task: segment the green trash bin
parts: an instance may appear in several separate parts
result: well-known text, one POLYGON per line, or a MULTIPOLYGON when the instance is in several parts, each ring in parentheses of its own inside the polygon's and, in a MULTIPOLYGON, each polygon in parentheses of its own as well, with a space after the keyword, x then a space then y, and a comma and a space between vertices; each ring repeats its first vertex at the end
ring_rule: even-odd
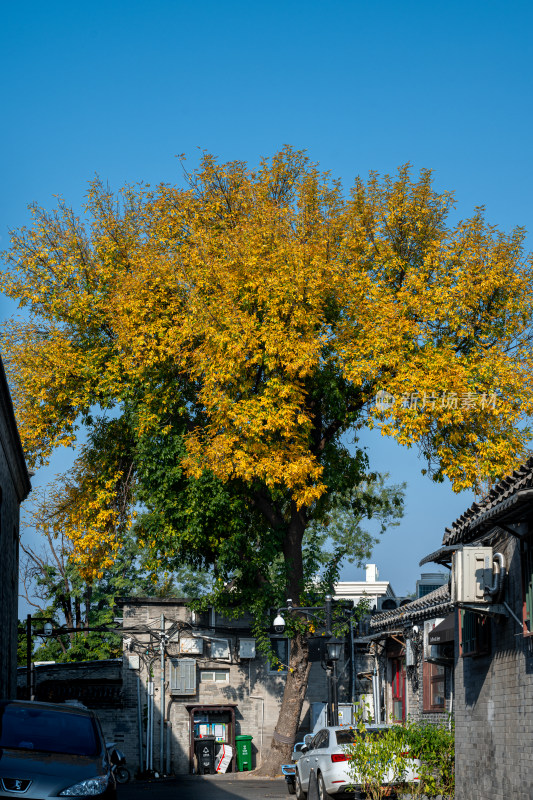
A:
POLYGON ((241 772, 247 770, 252 770, 252 748, 251 744, 253 737, 250 735, 236 735, 235 737, 237 761, 237 770, 241 772))

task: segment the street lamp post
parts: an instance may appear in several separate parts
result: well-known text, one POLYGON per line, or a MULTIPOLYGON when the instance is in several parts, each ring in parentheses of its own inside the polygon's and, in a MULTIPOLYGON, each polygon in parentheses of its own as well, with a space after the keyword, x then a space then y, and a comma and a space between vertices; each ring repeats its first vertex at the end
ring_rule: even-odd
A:
POLYGON ((32 634, 43 637, 51 637, 54 631, 52 620, 40 617, 38 622, 44 622, 44 626, 42 630, 32 630, 32 615, 27 613, 26 626, 26 695, 28 699, 33 701, 35 698, 36 687, 35 668, 33 657, 32 634))
POLYGON ((338 709, 337 663, 342 652, 343 641, 333 637, 332 628, 332 596, 328 594, 325 598, 325 606, 315 607, 297 607, 293 605, 292 600, 288 598, 286 607, 278 609, 276 618, 274 622, 274 629, 281 634, 285 628, 285 621, 282 616, 282 612, 301 613, 316 619, 318 613, 322 612, 324 616, 325 630, 325 651, 323 652, 322 665, 326 672, 327 694, 327 723, 331 726, 339 726, 338 709))
POLYGON ((335 726, 339 726, 338 707, 338 690, 337 663, 340 658, 344 644, 342 640, 335 638, 331 638, 326 644, 326 673, 329 679, 329 693, 328 713, 330 718, 328 721, 329 725, 335 726))

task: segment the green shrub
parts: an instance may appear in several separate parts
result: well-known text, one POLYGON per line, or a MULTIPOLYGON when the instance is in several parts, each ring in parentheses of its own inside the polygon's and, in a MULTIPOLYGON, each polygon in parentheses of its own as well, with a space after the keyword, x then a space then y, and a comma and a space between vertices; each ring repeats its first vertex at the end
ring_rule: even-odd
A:
POLYGON ((364 723, 360 722, 357 726, 358 734, 354 742, 346 748, 349 764, 350 779, 356 784, 360 785, 371 800, 381 800, 390 793, 390 784, 404 784, 405 791, 413 797, 433 797, 439 795, 448 798, 454 798, 455 783, 454 724, 451 718, 448 723, 416 722, 410 720, 402 725, 395 725, 377 735, 367 736, 364 723), (420 760, 418 772, 420 780, 410 784, 405 783, 408 760, 402 755, 407 749, 411 758, 420 760))
POLYGON ((401 754, 405 749, 405 731, 403 726, 395 726, 371 735, 367 735, 364 725, 360 724, 357 728, 357 733, 354 743, 346 747, 346 751, 348 758, 350 779, 356 784, 362 786, 365 793, 372 800, 380 800, 390 793, 390 787, 386 784, 399 784, 405 781, 407 767, 406 760, 401 754))
POLYGON ((453 799, 455 791, 455 741, 453 720, 450 719, 448 723, 416 722, 410 720, 402 726, 406 743, 412 756, 420 760, 419 776, 420 780, 417 785, 409 786, 409 792, 414 796, 435 796, 440 795, 453 799))

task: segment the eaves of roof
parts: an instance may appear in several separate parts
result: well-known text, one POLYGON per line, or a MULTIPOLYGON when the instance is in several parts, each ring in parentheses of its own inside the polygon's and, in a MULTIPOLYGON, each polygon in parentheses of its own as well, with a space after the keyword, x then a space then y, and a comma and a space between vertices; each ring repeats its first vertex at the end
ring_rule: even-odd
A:
POLYGON ((500 523, 520 521, 524 516, 533 503, 533 456, 518 469, 494 486, 488 494, 481 500, 472 504, 445 532, 443 539, 443 545, 451 545, 471 541, 500 523))
POLYGON ((411 622, 435 616, 444 616, 453 610, 449 586, 447 582, 434 591, 403 606, 374 616, 370 622, 370 628, 376 631, 381 630, 386 631, 392 626, 407 625, 411 622))

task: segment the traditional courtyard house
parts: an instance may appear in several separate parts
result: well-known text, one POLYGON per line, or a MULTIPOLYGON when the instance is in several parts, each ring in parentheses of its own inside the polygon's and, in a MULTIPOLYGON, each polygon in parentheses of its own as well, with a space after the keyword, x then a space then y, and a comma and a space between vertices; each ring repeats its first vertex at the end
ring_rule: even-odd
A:
POLYGON ((0 568, 0 697, 14 697, 16 690, 18 603, 18 559, 20 506, 31 490, 30 481, 18 432, 4 369, 0 359, 0 549, 1 553, 0 568))
MULTIPOLYGON (((250 632, 250 620, 245 618, 234 620, 225 618, 213 610, 201 614, 191 611, 186 600, 171 598, 124 598, 118 602, 123 610, 124 660, 122 695, 123 712, 118 717, 122 735, 126 726, 128 732, 122 747, 133 770, 153 770, 166 773, 187 774, 195 768, 195 738, 215 735, 217 751, 228 744, 235 754, 235 736, 241 734, 252 736, 253 767, 260 765, 264 749, 269 746, 278 717, 288 666, 290 642, 284 635, 272 635, 271 644, 281 664, 274 666, 260 653, 250 632)), ((327 698, 326 677, 320 663, 313 663, 301 720, 300 733, 302 737, 319 723, 327 698)), ((351 685, 349 666, 349 639, 339 662, 339 702, 349 706, 351 685)), ((111 729, 107 735, 115 737, 111 729)), ((235 769, 235 758, 230 768, 235 769)))
POLYGON ((521 468, 495 486, 485 498, 474 504, 445 532, 442 548, 422 561, 452 565, 451 599, 456 608, 458 635, 456 639, 454 703, 456 726, 456 800, 530 800, 532 789, 531 768, 533 758, 533 459, 529 459, 521 468))
POLYGON ((447 714, 452 711, 453 691, 454 637, 455 633, 454 616, 447 576, 439 575, 432 576, 432 588, 437 580, 441 585, 426 594, 419 589, 428 585, 422 578, 417 587, 422 596, 396 609, 375 615, 370 622, 370 651, 373 661, 374 690, 379 698, 380 721, 403 722, 408 717, 415 720, 426 719, 433 721, 447 719, 447 714))

